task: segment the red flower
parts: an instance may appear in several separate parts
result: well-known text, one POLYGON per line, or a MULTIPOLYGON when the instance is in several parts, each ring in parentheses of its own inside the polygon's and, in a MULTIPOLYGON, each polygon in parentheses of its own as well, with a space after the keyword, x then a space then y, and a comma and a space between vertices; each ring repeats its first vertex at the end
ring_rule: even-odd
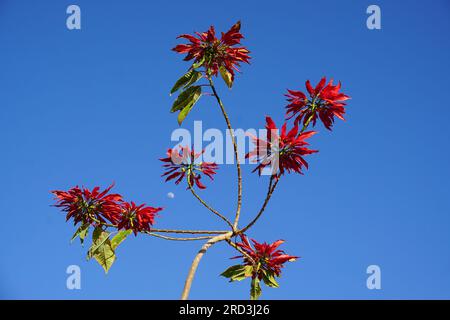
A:
POLYGON ((91 191, 85 187, 80 188, 77 186, 67 191, 51 191, 56 197, 57 202, 55 206, 57 207, 64 208, 62 210, 67 213, 66 220, 73 218, 75 224, 82 222, 83 224, 87 223, 91 224, 104 223, 108 220, 113 223, 116 223, 119 219, 121 211, 122 196, 118 194, 108 194, 113 185, 100 192, 100 188, 96 187, 91 191))
POLYGON ((290 118, 295 117, 295 123, 303 121, 303 125, 307 126, 311 121, 314 127, 318 116, 324 125, 330 131, 334 121, 334 116, 344 120, 345 108, 346 103, 343 102, 351 98, 350 97, 340 92, 341 85, 340 81, 335 87, 332 80, 325 86, 326 79, 324 76, 314 89, 309 80, 306 82, 306 87, 309 94, 309 99, 302 91, 289 90, 287 95, 289 103, 286 114, 290 118))
POLYGON ((254 279, 257 275, 260 280, 266 271, 273 275, 279 277, 281 273, 281 268, 284 267, 284 263, 296 261, 299 257, 287 255, 284 251, 276 249, 285 241, 283 240, 278 240, 271 244, 265 243, 260 243, 253 239, 252 238, 253 248, 245 235, 241 235, 241 242, 235 244, 238 246, 247 254, 251 257, 253 262, 244 255, 233 258, 243 258, 245 265, 259 265, 259 268, 252 274, 254 279))
POLYGON ((260 161, 259 165, 252 172, 259 170, 260 176, 263 169, 268 166, 272 166, 272 175, 277 174, 279 168, 279 173, 277 177, 283 175, 286 170, 289 174, 292 171, 302 174, 302 166, 308 168, 308 163, 304 160, 303 156, 318 152, 317 150, 311 150, 305 147, 309 145, 305 140, 315 134, 315 130, 298 134, 298 127, 297 123, 288 133, 286 127, 286 122, 282 127, 280 136, 278 130, 275 124, 271 118, 267 115, 266 119, 267 141, 253 136, 253 141, 256 145, 255 149, 247 154, 245 158, 254 158, 255 161, 260 161))
POLYGON ((249 51, 244 47, 236 47, 244 36, 240 32, 241 24, 238 22, 231 27, 229 31, 221 34, 221 40, 216 37, 214 26, 211 26, 208 31, 202 33, 196 32, 196 36, 187 34, 183 34, 177 37, 186 39, 191 43, 185 44, 180 44, 171 49, 179 53, 188 53, 184 59, 188 61, 193 59, 198 66, 204 66, 208 74, 217 75, 219 68, 224 67, 230 73, 233 81, 234 77, 234 70, 239 71, 239 67, 241 62, 249 63, 249 51))
POLYGON ((207 188, 200 182, 201 174, 208 176, 212 181, 218 167, 217 163, 205 162, 201 162, 195 161, 205 152, 196 153, 188 147, 182 147, 178 150, 169 149, 167 153, 168 157, 159 159, 165 163, 163 166, 166 171, 162 176, 166 176, 165 182, 176 178, 175 184, 179 184, 186 175, 189 180, 189 184, 192 186, 196 185, 201 189, 207 188))
POLYGON ((151 227, 154 223, 154 219, 157 213, 163 209, 146 206, 142 204, 138 206, 133 202, 130 203, 123 203, 122 208, 122 212, 121 219, 118 224, 117 228, 120 229, 132 230, 136 236, 137 232, 145 231, 150 231, 151 227))

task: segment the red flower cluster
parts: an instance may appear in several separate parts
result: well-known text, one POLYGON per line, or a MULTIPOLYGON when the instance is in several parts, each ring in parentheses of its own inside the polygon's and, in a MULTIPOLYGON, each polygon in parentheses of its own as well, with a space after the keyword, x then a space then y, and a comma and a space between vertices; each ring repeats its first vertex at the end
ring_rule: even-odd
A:
POLYGON ((278 177, 282 175, 287 171, 289 173, 292 171, 302 174, 302 170, 303 166, 308 168, 308 163, 304 160, 303 156, 318 152, 317 150, 312 150, 307 148, 308 144, 305 140, 315 134, 315 130, 298 134, 298 123, 288 132, 286 122, 281 129, 281 135, 279 135, 276 125, 268 115, 266 119, 267 141, 253 136, 253 141, 256 146, 254 150, 246 154, 246 158, 252 158, 256 161, 261 161, 253 171, 259 170, 260 176, 263 169, 268 166, 272 166, 272 175, 276 175, 279 171, 278 177))
POLYGON ((205 162, 198 162, 197 159, 204 153, 204 149, 202 152, 196 153, 187 146, 184 146, 177 150, 169 149, 166 158, 162 158, 159 160, 165 163, 163 166, 166 171, 162 176, 166 176, 166 182, 176 178, 175 184, 179 184, 185 176, 187 176, 189 185, 192 186, 197 185, 198 188, 205 189, 206 187, 200 182, 201 174, 204 174, 213 180, 213 176, 218 168, 217 163, 205 162))
POLYGON ((239 71, 239 67, 241 62, 249 63, 249 51, 244 47, 236 47, 244 36, 240 32, 241 23, 238 22, 231 27, 229 31, 221 34, 221 39, 217 39, 214 27, 212 25, 208 31, 202 33, 196 32, 196 36, 187 34, 183 34, 178 37, 187 39, 191 43, 185 44, 180 44, 171 49, 179 53, 188 53, 184 59, 187 61, 194 59, 195 63, 198 67, 204 66, 208 73, 212 75, 217 75, 220 67, 224 67, 231 75, 234 80, 234 70, 239 71))
POLYGON ((340 91, 341 87, 340 81, 337 85, 333 85, 333 79, 326 85, 326 79, 324 76, 314 89, 309 80, 306 82, 306 88, 309 94, 309 99, 302 91, 288 90, 287 99, 289 103, 286 114, 289 118, 296 117, 294 122, 298 123, 303 120, 303 125, 307 126, 311 121, 314 127, 318 117, 329 131, 334 123, 334 116, 344 120, 345 108, 346 103, 343 102, 351 98, 340 91))
POLYGON ((144 205, 136 206, 134 202, 129 203, 124 201, 121 195, 117 194, 108 194, 113 185, 104 190, 100 192, 100 188, 96 187, 91 191, 86 188, 80 188, 77 186, 67 191, 60 191, 56 190, 51 192, 56 196, 56 207, 60 207, 63 211, 67 213, 66 220, 73 219, 75 224, 79 223, 97 225, 103 224, 109 222, 114 225, 119 229, 131 229, 135 234, 140 231, 149 231, 154 222, 155 214, 163 209, 150 207, 144 205))
POLYGON ((294 262, 298 257, 285 254, 285 252, 277 249, 285 240, 278 240, 271 244, 265 243, 260 243, 253 239, 252 238, 253 248, 245 235, 241 235, 241 242, 235 244, 238 246, 247 254, 251 257, 253 261, 250 261, 245 255, 233 258, 243 258, 244 264, 249 265, 255 264, 260 266, 253 274, 254 279, 257 275, 260 280, 266 271, 276 276, 280 276, 282 268, 286 262, 294 262))
POLYGON ((120 218, 122 198, 122 196, 118 194, 108 194, 113 185, 100 192, 100 188, 96 187, 91 191, 85 187, 80 188, 77 186, 67 191, 51 191, 56 197, 57 202, 55 206, 57 207, 64 208, 61 210, 67 213, 66 220, 73 218, 74 224, 81 223, 86 224, 105 223, 107 220, 114 224, 118 222, 120 218))
POLYGON ((129 203, 124 203, 122 206, 122 218, 117 227, 120 229, 133 230, 135 235, 141 231, 151 231, 151 227, 154 223, 154 219, 157 213, 163 209, 161 208, 155 208, 147 206, 146 207, 144 203, 138 206, 133 202, 129 203))

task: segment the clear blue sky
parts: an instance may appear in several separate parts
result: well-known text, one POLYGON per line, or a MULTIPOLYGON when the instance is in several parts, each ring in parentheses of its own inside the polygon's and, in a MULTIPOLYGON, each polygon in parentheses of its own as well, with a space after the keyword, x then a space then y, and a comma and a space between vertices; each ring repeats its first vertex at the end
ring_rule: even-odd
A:
MULTIPOLYGON (((2 217, 0 233, 0 298, 39 298, 83 299, 100 298, 178 299, 188 268, 201 243, 176 243, 143 236, 129 238, 118 250, 118 259, 107 276, 94 261, 86 262, 84 249, 77 243, 68 245, 74 226, 65 223, 64 215, 52 206, 51 189, 66 189, 79 183, 91 187, 116 182, 116 190, 130 199, 166 207, 157 225, 161 227, 222 228, 182 187, 162 183, 159 159, 170 145, 170 133, 177 127, 176 116, 168 112, 173 98, 168 95, 170 87, 188 66, 171 50, 178 34, 204 30, 212 23, 221 31, 241 19, 246 44, 252 52, 252 66, 244 66, 231 92, 219 86, 235 128, 260 128, 267 113, 280 123, 284 115, 285 88, 303 88, 306 78, 316 82, 324 75, 342 80, 345 92, 351 95, 346 122, 338 122, 331 134, 322 128, 311 140, 320 153, 310 157, 310 169, 304 176, 290 175, 281 181, 265 214, 249 235, 268 242, 283 238, 287 252, 303 257, 297 262, 286 265, 279 289, 263 288, 263 299, 340 298, 450 298, 450 195, 449 107, 450 3, 444 0, 424 1, 191 1, 24 1, 0 0, 0 178, 0 210, 2 217), (82 9, 82 31, 68 31, 65 25, 67 5, 77 3, 82 9), (382 30, 372 32, 366 28, 366 7, 375 3, 382 9, 382 30), (77 263, 82 269, 82 290, 66 290, 66 266, 77 263), (366 268, 373 263, 382 267, 382 291, 366 289, 366 268), (174 200, 165 196, 174 191, 174 200)), ((198 270, 192 289, 191 298, 247 299, 249 283, 230 283, 217 275, 234 262, 226 259, 236 253, 222 243, 208 251, 198 270)), ((215 181, 203 195, 219 209, 231 211, 234 207, 235 167, 221 167, 215 181)), ((245 170, 243 221, 248 221, 259 206, 266 183, 252 173, 249 165, 245 170)), ((184 126, 191 129, 193 121, 203 119, 205 128, 225 128, 214 100, 205 98, 188 117, 184 126)))

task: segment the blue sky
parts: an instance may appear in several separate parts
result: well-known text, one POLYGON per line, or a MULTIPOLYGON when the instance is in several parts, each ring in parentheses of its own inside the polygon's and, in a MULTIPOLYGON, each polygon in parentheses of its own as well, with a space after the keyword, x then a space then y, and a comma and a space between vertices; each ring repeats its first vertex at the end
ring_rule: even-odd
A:
MULTIPOLYGON (((282 122, 285 88, 303 88, 306 78, 316 82, 324 75, 342 80, 344 91, 352 96, 347 109, 347 122, 338 122, 332 134, 319 126, 320 133, 310 140, 319 153, 309 158, 310 168, 304 176, 290 175, 282 179, 265 214, 248 235, 262 241, 286 240, 285 251, 303 258, 286 266, 278 289, 263 288, 263 299, 335 299, 450 298, 450 266, 449 109, 445 97, 449 90, 450 4, 446 1, 226 1, 169 1, 16 1, 0 1, 0 137, 2 153, 0 159, 0 210, 2 217, 0 237, 0 298, 39 299, 177 299, 199 242, 177 243, 144 236, 130 237, 118 250, 118 259, 107 276, 94 261, 85 262, 85 248, 68 243, 74 229, 53 206, 49 190, 70 188, 75 185, 106 186, 115 181, 117 190, 127 198, 165 208, 156 226, 179 228, 223 228, 180 186, 162 182, 159 159, 171 145, 170 134, 177 127, 176 116, 168 112, 173 99, 167 91, 188 66, 171 50, 178 34, 206 30, 211 23, 219 30, 228 29, 237 19, 242 21, 245 44, 252 52, 252 65, 244 66, 231 91, 218 86, 235 128, 261 128, 266 114, 282 122), (75 2, 82 9, 82 30, 68 31, 65 24, 67 6, 75 2), (73 264, 82 267, 82 290, 66 290, 66 267, 73 264), (366 7, 378 3, 382 12, 382 29, 373 31, 366 29, 366 7), (381 266, 382 290, 366 289, 366 267, 373 264, 381 266), (174 200, 167 197, 168 191, 175 194, 174 200)), ((192 288, 191 299, 248 299, 249 282, 230 284, 218 275, 233 262, 227 259, 236 254, 223 243, 210 250, 201 263, 192 288)), ((234 208, 235 184, 234 166, 222 166, 214 182, 202 195, 220 209, 228 213, 234 208)), ((243 221, 249 221, 261 202, 267 178, 258 178, 247 164, 244 168, 244 194, 243 221)), ((213 99, 203 98, 182 126, 190 129, 194 120, 202 120, 204 128, 226 128, 213 99)))

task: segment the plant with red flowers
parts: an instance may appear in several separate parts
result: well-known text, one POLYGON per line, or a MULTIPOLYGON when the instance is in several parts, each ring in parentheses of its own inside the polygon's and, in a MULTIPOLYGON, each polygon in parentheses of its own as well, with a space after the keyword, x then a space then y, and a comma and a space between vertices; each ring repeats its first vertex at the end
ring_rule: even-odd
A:
POLYGON ((242 242, 238 243, 235 243, 236 248, 242 252, 242 255, 233 258, 243 258, 243 264, 234 265, 225 270, 221 275, 230 279, 230 282, 235 281, 240 281, 246 278, 251 278, 251 296, 257 299, 261 294, 260 280, 262 280, 267 286, 276 288, 279 287, 275 277, 281 277, 281 269, 284 267, 284 263, 296 261, 298 257, 285 254, 284 251, 277 249, 285 240, 278 240, 271 244, 265 243, 260 243, 253 239, 250 240, 253 242, 254 249, 251 245, 245 235, 241 234, 240 237, 242 242))
POLYGON ((189 41, 172 48, 176 52, 186 55, 184 61, 191 61, 190 67, 176 82, 169 93, 180 92, 171 107, 171 112, 178 112, 178 122, 180 126, 202 96, 213 96, 225 121, 233 146, 237 178, 236 208, 232 218, 215 209, 202 198, 199 192, 207 187, 201 182, 202 175, 212 180, 219 166, 215 163, 201 161, 204 151, 185 146, 169 149, 166 157, 160 159, 163 164, 165 181, 174 180, 175 184, 186 183, 186 187, 203 206, 226 224, 226 229, 217 230, 158 229, 153 226, 161 208, 125 201, 120 194, 110 193, 112 185, 103 191, 98 187, 91 189, 75 187, 65 191, 51 191, 55 195, 56 205, 66 213, 66 220, 72 220, 78 228, 71 240, 79 237, 82 245, 93 227, 92 242, 87 254, 88 258, 93 258, 108 272, 116 258, 116 249, 131 233, 147 235, 173 241, 189 241, 206 240, 195 256, 187 275, 181 298, 188 298, 194 276, 200 261, 207 250, 216 243, 225 242, 238 253, 243 262, 228 268, 221 274, 232 282, 250 279, 250 299, 258 299, 262 292, 261 283, 276 289, 285 263, 295 261, 298 257, 287 254, 278 247, 285 241, 281 240, 270 243, 247 239, 247 233, 263 214, 277 185, 285 174, 294 173, 303 174, 308 167, 306 157, 317 152, 309 147, 309 139, 318 132, 307 130, 309 126, 315 127, 319 118, 326 129, 331 130, 335 118, 344 119, 346 101, 351 97, 341 92, 341 82, 334 86, 332 80, 327 83, 325 77, 314 87, 306 80, 306 94, 298 90, 288 90, 285 118, 294 120, 289 130, 286 121, 279 130, 272 118, 266 115, 266 137, 252 137, 255 148, 246 154, 245 158, 257 163, 255 170, 261 178, 268 174, 268 188, 261 207, 247 224, 240 224, 242 201, 242 172, 237 143, 228 114, 213 81, 219 74, 229 88, 233 86, 236 72, 242 63, 250 63, 249 50, 240 44, 243 37, 240 31, 241 25, 239 21, 226 32, 217 37, 213 25, 205 32, 197 32, 193 35, 184 34, 177 37, 189 41), (180 238, 179 234, 189 234, 180 238))

